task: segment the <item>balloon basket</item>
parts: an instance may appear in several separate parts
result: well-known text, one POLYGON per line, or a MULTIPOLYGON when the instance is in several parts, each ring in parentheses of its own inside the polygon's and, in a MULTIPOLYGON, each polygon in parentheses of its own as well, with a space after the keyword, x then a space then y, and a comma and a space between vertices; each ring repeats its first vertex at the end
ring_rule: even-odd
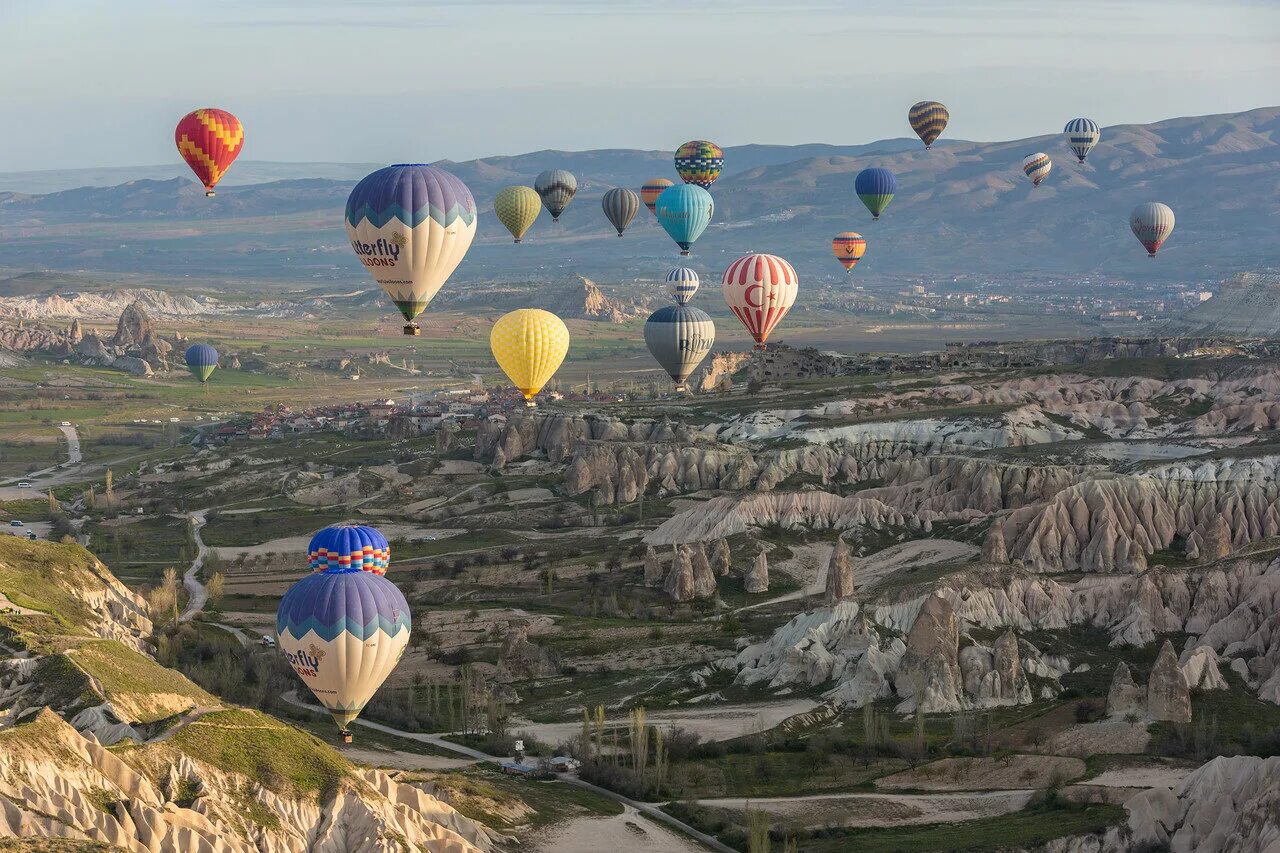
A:
POLYGON ((211 189, 207 189, 205 194, 207 198, 211 198, 215 196, 215 192, 211 189))
POLYGON ((421 330, 418 324, 414 323, 408 323, 403 328, 403 334, 410 336, 420 336, 421 330))
POLYGON ((687 257, 691 254, 689 250, 681 250, 679 254, 683 257, 687 257))
POLYGON ((353 742, 353 738, 351 732, 345 730, 341 732, 343 742, 346 744, 350 744, 353 742))
POLYGON ((525 403, 525 407, 531 409, 537 407, 537 401, 531 398, 526 398, 525 403))

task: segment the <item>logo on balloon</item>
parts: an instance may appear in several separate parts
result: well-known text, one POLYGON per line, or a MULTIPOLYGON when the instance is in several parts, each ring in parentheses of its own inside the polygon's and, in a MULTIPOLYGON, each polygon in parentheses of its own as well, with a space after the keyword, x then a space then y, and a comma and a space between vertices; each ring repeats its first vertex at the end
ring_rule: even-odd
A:
POLYGON ((699 334, 695 334, 687 338, 683 338, 679 340, 679 348, 680 352, 686 352, 694 354, 700 353, 704 353, 711 348, 713 339, 699 334))
POLYGON ((286 657, 300 677, 317 677, 320 662, 327 653, 313 644, 306 650, 299 650, 295 652, 286 652, 286 657))
POLYGON ((366 267, 379 266, 395 266, 398 262, 400 252, 406 241, 402 233, 395 232, 390 239, 380 238, 375 242, 368 243, 357 240, 351 241, 352 248, 366 267))

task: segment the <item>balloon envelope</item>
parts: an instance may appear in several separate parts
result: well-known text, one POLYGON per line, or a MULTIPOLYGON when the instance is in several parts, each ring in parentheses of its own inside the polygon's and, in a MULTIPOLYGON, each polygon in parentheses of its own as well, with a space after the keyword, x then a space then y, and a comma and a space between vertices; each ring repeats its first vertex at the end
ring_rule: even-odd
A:
POLYGON ((213 196, 216 185, 239 154, 243 146, 244 138, 243 126, 231 112, 213 108, 202 108, 189 113, 180 120, 175 130, 175 142, 181 155, 204 186, 207 196, 213 196))
POLYGON ((884 168, 874 167, 861 170, 855 180, 855 192, 872 214, 873 219, 877 219, 893 198, 896 192, 896 179, 893 173, 884 168))
POLYGON ((769 335, 793 305, 798 293, 798 277, 793 267, 785 260, 775 255, 763 254, 747 254, 733 261, 725 271, 722 278, 722 292, 727 305, 743 324, 757 343, 757 349, 762 349, 769 335))
POLYGON ((344 733, 398 663, 408 643, 412 619, 407 602, 395 585, 381 576, 351 568, 339 568, 307 575, 287 590, 277 611, 277 641, 296 673, 328 711, 344 733))
POLYGON ((648 210, 656 216, 656 201, 661 192, 675 183, 667 178, 655 178, 649 180, 642 186, 640 194, 643 201, 648 210))
POLYGON ((539 309, 518 309, 500 317, 491 330, 491 350, 497 363, 531 406, 534 397, 551 378, 562 363, 568 351, 570 339, 569 332, 563 321, 552 313, 539 309))
POLYGON ((1064 128, 1064 134, 1069 147, 1082 163, 1086 160, 1087 155, 1096 145, 1100 138, 1100 130, 1098 125, 1090 119, 1084 118, 1077 118, 1068 122, 1064 128))
POLYGON ((564 210, 572 200, 577 190, 576 178, 570 172, 560 169, 552 169, 541 172, 535 180, 534 187, 547 209, 552 215, 553 221, 557 221, 564 210))
POLYGON ((606 216, 617 231, 620 238, 626 228, 634 218, 640 206, 640 198, 633 190, 626 188, 613 188, 606 192, 602 198, 602 208, 606 216))
POLYGON ((202 383, 206 382, 217 367, 219 356, 215 348, 208 344, 198 343, 187 348, 184 355, 186 365, 194 377, 202 383))
POLYGON ((495 198, 494 206, 495 214, 499 221, 512 234, 515 243, 520 243, 524 235, 535 221, 542 207, 541 198, 534 189, 524 186, 508 186, 499 191, 495 198))
POLYGON ((912 128, 925 144, 927 150, 944 130, 949 120, 949 112, 944 105, 936 101, 922 101, 915 104, 910 108, 908 116, 909 122, 912 128))
POLYGON ((1148 250, 1149 256, 1153 257, 1174 230, 1175 224, 1174 212, 1166 204, 1150 202, 1136 206, 1130 216, 1131 229, 1142 245, 1148 250))
POLYGON ((832 241, 832 251, 835 258, 839 261, 846 271, 851 271, 865 254, 866 248, 866 240, 858 232, 846 231, 836 235, 832 241))
POLYGON ((424 311, 464 257, 476 233, 477 215, 474 199, 464 182, 445 170, 423 164, 398 164, 380 169, 360 180, 348 198, 345 215, 347 236, 355 253, 407 321, 405 334, 417 334, 417 327, 411 321, 424 311))
POLYGON ((644 334, 647 347, 660 366, 671 376, 678 390, 684 390, 686 380, 704 359, 714 344, 715 330, 713 321, 704 311, 688 305, 669 305, 661 308, 652 314, 645 323, 644 334))
POLYGON ((1048 155, 1042 152, 1038 152, 1025 158, 1023 162, 1024 173, 1030 178, 1034 186, 1038 186, 1050 172, 1052 168, 1052 162, 1048 155))
POLYGON ((361 525, 334 525, 323 529, 314 535, 308 546, 308 556, 310 568, 314 572, 338 568, 352 568, 385 576, 390 560, 390 546, 384 535, 374 527, 361 525))
POLYGON ((714 210, 714 202, 709 192, 700 186, 693 184, 672 185, 660 194, 656 203, 656 214, 659 222, 680 248, 682 255, 688 255, 691 246, 710 223, 714 210))
POLYGON ((679 267, 670 271, 666 277, 669 290, 675 302, 679 305, 686 305, 693 297, 699 288, 700 280, 696 271, 686 267, 679 267))
POLYGON ((703 140, 694 140, 683 144, 675 151, 674 160, 676 170, 681 179, 688 184, 694 184, 704 188, 709 187, 719 176, 724 164, 724 151, 714 143, 703 140))

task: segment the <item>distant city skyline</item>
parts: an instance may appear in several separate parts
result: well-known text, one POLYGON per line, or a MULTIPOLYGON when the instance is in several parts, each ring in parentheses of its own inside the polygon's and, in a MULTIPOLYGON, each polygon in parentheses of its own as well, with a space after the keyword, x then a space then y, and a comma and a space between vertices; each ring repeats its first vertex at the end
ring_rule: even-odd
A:
POLYGON ((173 125, 190 108, 215 105, 236 113, 246 125, 244 160, 358 162, 460 160, 545 149, 672 148, 688 138, 710 138, 722 144, 858 143, 909 135, 906 110, 917 99, 941 99, 953 112, 945 137, 995 141, 1057 132, 1072 116, 1086 115, 1105 125, 1247 109, 1280 104, 1280 3, 1257 0, 1106 0, 945 2, 941 0, 778 0, 628 0, 431 0, 422 3, 361 0, 204 0, 0 0, 0 25, 10 37, 0 65, 9 84, 0 95, 7 130, 0 142, 0 171, 151 165, 174 161, 173 125))

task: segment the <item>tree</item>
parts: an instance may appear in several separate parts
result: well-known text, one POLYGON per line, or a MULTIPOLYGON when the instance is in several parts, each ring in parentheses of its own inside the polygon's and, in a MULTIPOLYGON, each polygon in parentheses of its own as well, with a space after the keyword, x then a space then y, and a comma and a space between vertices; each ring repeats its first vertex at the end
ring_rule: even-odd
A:
POLYGON ((153 621, 162 626, 178 620, 178 583, 176 569, 169 567, 164 570, 162 582, 157 586, 150 590, 147 596, 148 607, 153 621))
POLYGON ((770 828, 768 816, 764 811, 752 810, 749 814, 749 830, 748 853, 770 853, 771 847, 770 828))
POLYGON ((113 473, 112 469, 107 468, 105 475, 104 495, 107 507, 110 508, 114 505, 113 473))
POLYGON ((60 506, 51 488, 47 491, 47 494, 49 513, 54 514, 60 512, 60 506))
POLYGON ((630 743, 632 755, 632 764, 637 776, 637 781, 642 784, 647 764, 648 754, 649 729, 647 725, 645 708, 641 706, 632 709, 630 713, 630 743))
POLYGON ((225 589, 225 580, 224 575, 220 572, 214 572, 206 586, 207 599, 210 604, 216 606, 222 600, 225 589))

